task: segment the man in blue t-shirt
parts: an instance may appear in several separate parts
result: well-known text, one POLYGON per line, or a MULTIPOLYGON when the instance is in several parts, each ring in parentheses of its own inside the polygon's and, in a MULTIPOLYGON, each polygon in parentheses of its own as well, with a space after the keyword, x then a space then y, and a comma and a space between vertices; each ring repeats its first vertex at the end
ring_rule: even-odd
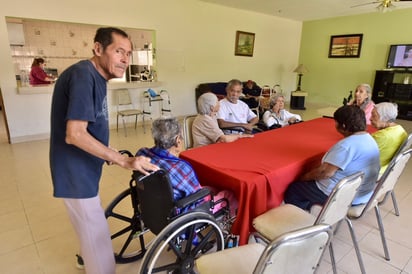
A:
POLYGON ((54 196, 63 199, 73 226, 80 241, 81 251, 87 273, 104 273, 111 274, 115 273, 115 263, 109 229, 98 193, 103 163, 106 161, 130 170, 137 170, 145 174, 159 168, 150 163, 150 158, 144 157, 124 157, 115 150, 108 147, 109 139, 108 114, 106 95, 106 83, 109 79, 122 77, 128 65, 132 47, 131 42, 127 34, 120 29, 108 27, 98 29, 94 40, 93 57, 89 60, 83 60, 71 66, 61 74, 55 85, 52 101, 51 116, 50 159, 50 166, 54 190, 54 196))
POLYGON ((324 204, 334 188, 340 180, 359 171, 364 172, 364 178, 356 194, 352 204, 363 204, 367 202, 371 196, 377 181, 380 168, 379 151, 377 144, 366 130, 365 112, 356 106, 343 106, 335 111, 334 116, 337 131, 345 137, 332 147, 324 156, 319 166, 302 175, 297 182, 292 183, 286 190, 284 198, 285 203, 293 204, 303 209, 308 210, 315 204, 324 204))

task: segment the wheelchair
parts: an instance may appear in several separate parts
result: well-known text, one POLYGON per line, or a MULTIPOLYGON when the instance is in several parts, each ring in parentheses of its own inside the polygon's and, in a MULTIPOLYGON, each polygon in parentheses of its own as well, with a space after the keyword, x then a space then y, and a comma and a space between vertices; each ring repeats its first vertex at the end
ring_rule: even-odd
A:
MULTIPOLYGON (((214 201, 209 189, 203 188, 197 192, 178 201, 173 201, 173 192, 167 172, 161 169, 144 177, 140 172, 134 171, 128 188, 117 196, 108 206, 105 212, 111 231, 111 237, 115 254, 116 263, 129 263, 143 258, 140 273, 164 272, 169 273, 193 273, 194 261, 200 256, 205 253, 223 250, 229 239, 233 239, 230 230, 235 217, 230 217, 229 202, 225 199, 214 201), (220 204, 221 208, 212 214, 213 208, 220 204)), ((133 157, 130 152, 125 150, 120 153, 133 157)))

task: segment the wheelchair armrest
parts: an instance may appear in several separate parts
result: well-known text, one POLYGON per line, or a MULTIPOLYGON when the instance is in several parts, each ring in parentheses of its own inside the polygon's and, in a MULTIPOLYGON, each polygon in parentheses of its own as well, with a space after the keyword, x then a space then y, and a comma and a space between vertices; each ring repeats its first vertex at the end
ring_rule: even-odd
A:
POLYGON ((176 202, 176 206, 179 208, 183 208, 188 206, 210 195, 211 195, 211 193, 210 189, 206 188, 203 188, 198 191, 192 194, 177 201, 176 202))

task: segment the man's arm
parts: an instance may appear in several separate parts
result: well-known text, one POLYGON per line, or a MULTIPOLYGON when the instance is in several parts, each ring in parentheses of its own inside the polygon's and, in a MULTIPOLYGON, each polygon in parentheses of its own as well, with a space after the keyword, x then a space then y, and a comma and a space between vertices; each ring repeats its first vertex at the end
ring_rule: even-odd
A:
POLYGON ((245 123, 239 123, 231 122, 221 119, 217 119, 219 127, 222 128, 240 127, 242 127, 243 128, 248 125, 245 123))
POLYGON ((127 169, 133 170, 137 170, 146 175, 150 171, 158 170, 159 168, 155 165, 151 164, 149 158, 140 156, 138 157, 126 157, 122 155, 116 151, 106 146, 100 142, 87 132, 87 128, 88 122, 79 120, 68 120, 66 128, 66 136, 65 140, 67 144, 73 145, 97 157, 127 169))
POLYGON ((336 172, 339 168, 338 167, 331 164, 325 162, 321 164, 321 165, 302 175, 299 180, 304 181, 308 181, 326 179, 332 177, 336 172))

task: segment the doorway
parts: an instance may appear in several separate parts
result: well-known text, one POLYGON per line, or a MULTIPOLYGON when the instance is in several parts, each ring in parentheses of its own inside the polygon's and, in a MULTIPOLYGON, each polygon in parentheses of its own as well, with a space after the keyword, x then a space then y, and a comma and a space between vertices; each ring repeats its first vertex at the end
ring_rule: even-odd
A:
POLYGON ((0 88, 0 143, 10 143, 10 137, 9 130, 8 126, 7 119, 3 102, 3 98, 2 93, 0 88))

